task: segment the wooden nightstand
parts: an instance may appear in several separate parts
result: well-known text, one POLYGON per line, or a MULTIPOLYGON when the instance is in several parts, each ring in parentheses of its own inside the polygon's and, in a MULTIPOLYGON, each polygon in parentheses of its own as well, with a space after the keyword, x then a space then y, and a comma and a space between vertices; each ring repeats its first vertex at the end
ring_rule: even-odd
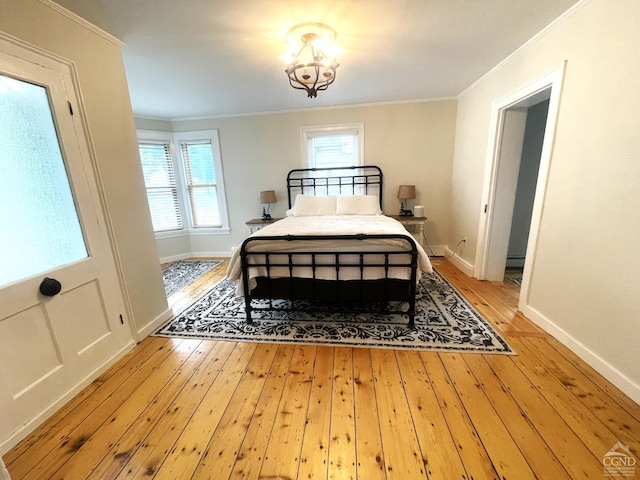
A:
POLYGON ((408 216, 392 215, 387 215, 404 225, 407 230, 411 232, 416 241, 418 241, 423 247, 425 244, 424 224, 428 218, 426 217, 408 216))
POLYGON ((246 222, 246 226, 247 225, 251 234, 259 230, 265 226, 274 223, 282 218, 273 218, 270 220, 264 220, 260 218, 255 218, 257 219, 252 219, 246 222))

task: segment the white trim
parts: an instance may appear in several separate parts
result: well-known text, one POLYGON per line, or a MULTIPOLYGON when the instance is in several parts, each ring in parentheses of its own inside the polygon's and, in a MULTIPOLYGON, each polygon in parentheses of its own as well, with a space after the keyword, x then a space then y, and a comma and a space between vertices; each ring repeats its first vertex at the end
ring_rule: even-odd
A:
POLYGON ((426 245, 425 243, 421 243, 426 253, 432 258, 442 257, 447 255, 447 251, 448 245, 426 245))
POLYGON ((144 326, 138 329, 138 333, 140 341, 150 335, 173 317, 174 313, 173 309, 169 308, 162 313, 153 320, 148 323, 144 326))
POLYGON ((92 372, 79 382, 74 388, 70 390, 53 402, 27 423, 23 425, 15 432, 0 444, 0 456, 4 455, 12 448, 29 435, 40 425, 50 417, 84 389, 88 385, 110 368, 127 353, 134 349, 136 343, 132 340, 108 359, 99 367, 92 372))
POLYGON ((309 160, 308 149, 309 137, 324 135, 350 135, 355 131, 357 139, 358 150, 357 161, 357 166, 363 166, 365 157, 364 146, 364 122, 354 122, 356 123, 334 124, 312 125, 300 127, 301 154, 302 168, 313 168, 317 166, 309 164, 309 160))
POLYGON ((446 259, 448 260, 458 268, 469 277, 473 276, 474 266, 457 254, 452 251, 447 245, 444 250, 446 259))
POLYGON ((464 90, 457 95, 457 99, 469 93, 487 78, 503 67, 513 59, 527 49, 551 31, 558 27, 562 23, 587 4, 588 4, 590 0, 582 0, 575 4, 523 44, 499 63, 464 90))
POLYGON ((583 360, 597 371, 606 379, 621 390, 628 396, 637 403, 640 403, 640 386, 604 359, 546 317, 531 306, 527 305, 520 310, 528 318, 554 337, 571 350, 583 360))
POLYGON ((224 175, 218 129, 178 132, 170 132, 138 129, 136 130, 138 142, 147 140, 154 141, 169 142, 171 157, 175 174, 178 199, 183 228, 179 229, 154 232, 155 240, 187 236, 210 235, 229 235, 230 231, 228 207, 225 186, 224 175), (211 142, 212 154, 216 178, 218 179, 217 187, 219 192, 218 202, 220 210, 221 227, 193 227, 193 222, 191 208, 189 204, 186 181, 184 171, 184 165, 180 148, 180 141, 206 140, 211 142))
POLYGON ((191 257, 196 258, 202 258, 219 257, 228 258, 232 256, 230 255, 234 252, 226 250, 228 251, 223 251, 215 252, 211 251, 199 252, 192 252, 191 257))
POLYGON ((214 257, 229 258, 232 256, 233 250, 232 251, 210 252, 192 252, 180 254, 164 257, 160 259, 160 263, 163 264, 173 262, 180 260, 195 258, 210 258, 214 257))
POLYGON ((218 235, 229 235, 231 230, 230 228, 226 227, 221 227, 217 228, 211 227, 202 227, 200 228, 194 228, 187 230, 188 236, 195 236, 218 235))
POLYGON ((0 458, 0 480, 11 480, 10 476, 3 461, 2 462, 2 458, 0 458))
MULTIPOLYGON (((67 59, 42 49, 23 40, 0 31, 0 41, 5 41, 19 50, 15 51, 11 48, 7 49, 7 53, 11 54, 41 65, 54 69, 60 64, 66 65, 73 88, 74 98, 69 98, 75 102, 75 107, 80 124, 77 129, 84 135, 88 149, 87 154, 91 164, 96 181, 97 192, 101 209, 105 220, 105 227, 114 260, 116 270, 121 289, 127 321, 132 334, 135 335, 133 307, 127 286, 122 261, 110 212, 107 207, 106 196, 104 189, 101 171, 97 161, 97 157, 95 147, 84 108, 85 103, 75 63, 67 59)), ((73 115, 74 121, 77 116, 73 115)))
POLYGON ((446 97, 438 97, 418 99, 412 99, 393 101, 386 101, 357 104, 338 105, 321 107, 311 107, 295 109, 278 110, 259 112, 254 112, 231 114, 225 114, 190 117, 173 117, 169 118, 146 116, 134 114, 135 118, 150 120, 167 121, 193 121, 242 117, 250 116, 273 115, 282 114, 301 113, 315 111, 338 110, 352 108, 363 108, 392 105, 398 105, 418 103, 425 103, 447 101, 457 101, 458 96, 448 96, 446 97))
POLYGON ((211 230, 203 233, 225 233, 229 233, 229 219, 225 186, 223 167, 218 129, 177 132, 172 133, 176 158, 180 159, 178 165, 183 185, 182 193, 183 197, 183 203, 188 207, 185 211, 189 214, 188 219, 188 229, 190 234, 195 234, 195 231, 201 230, 211 230), (188 196, 188 189, 184 167, 185 161, 182 155, 181 142, 188 142, 190 141, 206 141, 210 142, 212 157, 214 165, 214 172, 216 179, 216 188, 218 192, 218 202, 221 225, 221 227, 194 227, 193 212, 191 208, 188 196))
POLYGON ((125 46, 124 42, 81 17, 58 4, 51 0, 37 0, 42 4, 63 15, 79 25, 105 39, 119 47, 125 46))
POLYGON ((478 239, 473 276, 481 280, 486 279, 489 242, 493 217, 493 205, 498 173, 501 136, 504 114, 507 109, 532 97, 544 90, 551 88, 549 106, 534 202, 521 291, 519 307, 522 311, 522 307, 528 300, 529 283, 536 250, 538 232, 541 220, 554 139, 565 67, 564 62, 492 103, 486 158, 483 191, 481 198, 478 231, 478 239))
POLYGON ((159 260, 161 264, 164 264, 173 262, 186 259, 192 257, 192 255, 189 251, 189 253, 184 253, 160 258, 159 260))
POLYGON ((217 228, 209 227, 203 227, 201 228, 184 229, 176 230, 171 230, 156 232, 154 234, 156 239, 159 240, 170 238, 211 235, 229 235, 232 229, 221 227, 217 228))

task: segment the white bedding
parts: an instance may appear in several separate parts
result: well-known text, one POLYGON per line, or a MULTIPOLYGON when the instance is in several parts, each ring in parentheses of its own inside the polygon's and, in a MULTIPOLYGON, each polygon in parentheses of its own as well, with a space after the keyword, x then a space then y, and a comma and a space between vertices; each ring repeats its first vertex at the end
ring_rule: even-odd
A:
MULTIPOLYGON (((324 215, 318 216, 288 217, 267 226, 251 235, 254 237, 296 235, 315 235, 392 234, 398 234, 412 238, 400 222, 383 215, 324 215)), ((303 252, 307 251, 322 252, 330 252, 335 250, 360 252, 381 250, 388 251, 405 251, 408 246, 406 242, 394 239, 366 239, 368 240, 343 242, 337 240, 317 241, 319 240, 289 242, 282 240, 260 242, 249 246, 249 251, 256 252, 264 251, 303 252)), ((348 264, 358 265, 359 255, 341 255, 340 280, 360 279, 360 268, 346 268, 348 264)), ((240 248, 236 248, 232 257, 227 272, 228 278, 233 281, 239 280, 241 276, 240 248)), ((420 244, 415 241, 419 256, 417 278, 421 277, 421 272, 432 273, 432 267, 428 257, 420 244)), ((318 267, 315 273, 316 278, 336 280, 336 271, 334 267, 318 267)), ((389 278, 410 279, 410 269, 406 267, 391 267, 389 271, 389 278)), ((384 267, 364 269, 364 279, 376 279, 385 277, 384 267)), ((266 276, 266 268, 251 267, 250 272, 250 289, 255 286, 254 277, 266 276)), ((294 277, 313 278, 313 273, 310 267, 294 267, 294 277)), ((289 277, 288 267, 272 267, 269 273, 271 277, 289 277)), ((316 260, 317 264, 333 262, 334 256, 317 255, 316 260)), ((383 255, 364 257, 370 263, 384 263, 383 255)), ((409 263, 409 256, 393 256, 390 261, 398 263, 402 262, 409 263)), ((270 255, 270 261, 286 263, 287 257, 270 255)), ((238 295, 243 295, 242 282, 238 282, 238 295)), ((311 263, 310 256, 305 256, 300 261, 311 263)))

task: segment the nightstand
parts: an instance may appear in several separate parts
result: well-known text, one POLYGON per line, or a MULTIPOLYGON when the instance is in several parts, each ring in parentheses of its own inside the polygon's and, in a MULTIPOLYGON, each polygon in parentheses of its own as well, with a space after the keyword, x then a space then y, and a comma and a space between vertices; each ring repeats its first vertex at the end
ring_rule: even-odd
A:
POLYGON ((428 217, 407 216, 393 215, 387 215, 396 220, 405 226, 406 229, 411 232, 416 241, 418 241, 424 247, 426 238, 424 232, 424 224, 428 217))
POLYGON ((264 220, 260 218, 255 218, 257 219, 252 219, 246 222, 246 226, 247 225, 251 234, 261 229, 265 226, 274 223, 282 218, 273 218, 270 220, 264 220))

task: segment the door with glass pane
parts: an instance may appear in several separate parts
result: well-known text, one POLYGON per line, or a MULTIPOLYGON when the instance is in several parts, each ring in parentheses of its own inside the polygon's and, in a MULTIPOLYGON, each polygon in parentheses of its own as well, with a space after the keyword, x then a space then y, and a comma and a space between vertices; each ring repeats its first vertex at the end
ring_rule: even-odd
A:
POLYGON ((61 64, 43 66, 5 53, 0 53, 0 386, 0 446, 58 406, 59 401, 97 374, 100 368, 132 343, 132 331, 125 317, 124 302, 118 279, 82 125, 72 113, 76 104, 68 66, 61 64))

